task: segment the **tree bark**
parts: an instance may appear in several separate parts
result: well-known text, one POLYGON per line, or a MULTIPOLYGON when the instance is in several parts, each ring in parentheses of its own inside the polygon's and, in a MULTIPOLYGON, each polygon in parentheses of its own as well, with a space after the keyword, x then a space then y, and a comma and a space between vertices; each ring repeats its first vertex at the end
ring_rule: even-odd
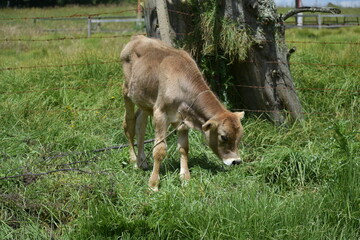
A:
POLYGON ((169 16, 167 4, 167 0, 156 0, 156 7, 157 11, 159 28, 160 32, 161 40, 164 41, 167 45, 171 46, 173 45, 173 41, 175 37, 175 33, 171 26, 169 16))
POLYGON ((236 106, 255 113, 264 114, 272 121, 278 124, 282 124, 286 118, 285 111, 290 115, 292 119, 303 119, 302 107, 296 93, 288 62, 288 50, 284 43, 285 39, 285 31, 283 23, 278 21, 279 19, 273 1, 241 1, 225 0, 221 6, 221 14, 223 18, 231 19, 237 22, 241 26, 248 28, 254 42, 250 48, 247 57, 245 61, 235 60, 231 67, 234 78, 234 83, 241 98, 239 102, 233 99, 236 106))
POLYGON ((289 18, 294 15, 298 13, 307 12, 322 12, 327 13, 338 14, 342 12, 338 9, 336 8, 320 7, 322 8, 316 7, 301 7, 299 8, 298 8, 291 10, 288 12, 282 17, 283 21, 287 20, 289 18))

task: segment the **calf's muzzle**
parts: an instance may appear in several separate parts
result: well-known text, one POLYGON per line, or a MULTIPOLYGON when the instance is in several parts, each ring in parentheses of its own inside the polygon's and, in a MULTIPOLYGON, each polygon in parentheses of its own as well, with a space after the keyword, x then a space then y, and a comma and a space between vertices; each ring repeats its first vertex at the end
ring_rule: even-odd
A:
POLYGON ((223 160, 224 164, 229 165, 227 166, 238 165, 242 163, 242 160, 238 158, 234 159, 227 159, 223 160))

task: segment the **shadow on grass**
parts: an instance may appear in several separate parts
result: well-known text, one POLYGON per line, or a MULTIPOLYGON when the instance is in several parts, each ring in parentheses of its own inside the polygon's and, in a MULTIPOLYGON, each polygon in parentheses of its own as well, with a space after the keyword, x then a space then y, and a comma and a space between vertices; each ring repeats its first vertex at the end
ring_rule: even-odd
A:
MULTIPOLYGON (((197 167, 208 171, 212 173, 212 174, 216 174, 220 172, 225 172, 229 170, 225 168, 225 167, 220 164, 222 163, 217 163, 209 159, 205 154, 200 154, 202 155, 195 156, 190 158, 188 163, 190 172, 192 168, 197 167)), ((165 174, 168 172, 173 172, 177 170, 180 171, 180 160, 175 158, 171 158, 165 160, 162 165, 163 165, 161 169, 161 174, 165 174)))

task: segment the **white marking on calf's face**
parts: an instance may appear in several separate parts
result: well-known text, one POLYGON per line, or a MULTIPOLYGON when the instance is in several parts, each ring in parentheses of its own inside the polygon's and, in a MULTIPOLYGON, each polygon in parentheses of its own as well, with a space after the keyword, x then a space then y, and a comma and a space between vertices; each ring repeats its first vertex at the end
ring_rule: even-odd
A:
POLYGON ((228 166, 240 164, 242 161, 241 159, 236 158, 234 159, 233 158, 229 159, 223 160, 224 164, 228 165, 228 166))

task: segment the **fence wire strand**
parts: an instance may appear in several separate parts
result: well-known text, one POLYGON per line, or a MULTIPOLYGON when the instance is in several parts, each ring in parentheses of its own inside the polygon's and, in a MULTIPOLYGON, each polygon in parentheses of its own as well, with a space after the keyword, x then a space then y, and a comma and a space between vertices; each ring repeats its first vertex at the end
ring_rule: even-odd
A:
POLYGON ((295 88, 284 86, 260 86, 246 85, 238 84, 233 86, 245 88, 264 89, 268 88, 273 89, 291 89, 299 91, 330 91, 347 92, 356 93, 360 93, 360 90, 354 90, 342 89, 320 88, 301 88, 293 87, 295 88))
POLYGON ((78 14, 76 13, 71 15, 59 16, 55 16, 37 17, 2 17, 1 16, 0 21, 13 20, 44 20, 48 19, 65 18, 72 19, 70 18, 88 17, 93 17, 103 15, 116 14, 120 14, 128 12, 132 12, 137 11, 137 8, 130 8, 132 9, 120 10, 122 11, 107 12, 103 12, 91 14, 78 14))
MULTIPOLYGON (((50 91, 71 90, 76 90, 97 87, 108 87, 117 86, 121 87, 123 85, 120 83, 113 83, 111 84, 93 84, 85 85, 70 87, 59 87, 53 88, 37 89, 33 89, 21 91, 16 91, 8 92, 4 91, 0 92, 0 94, 8 95, 25 94, 29 93, 46 92, 50 91)), ((299 87, 277 86, 261 86, 249 85, 237 84, 232 86, 237 87, 243 88, 262 89, 289 89, 297 91, 313 91, 332 92, 336 91, 337 92, 360 93, 360 90, 353 90, 345 89, 333 88, 335 89, 329 88, 303 88, 299 87)))
MULTIPOLYGON (((51 65, 38 65, 30 66, 10 67, 6 67, 0 68, 0 71, 22 70, 30 69, 47 68, 59 68, 75 66, 81 66, 100 65, 105 64, 120 63, 120 60, 112 60, 108 61, 99 62, 83 63, 73 63, 69 64, 51 65)), ((243 62, 258 64, 263 64, 261 63, 270 64, 279 64, 302 65, 306 65, 322 67, 352 67, 356 68, 360 67, 360 64, 330 64, 316 63, 294 62, 288 62, 290 63, 279 61, 265 61, 261 62, 251 61, 245 61, 243 62)))
MULTIPOLYGON (((123 34, 125 35, 121 35, 103 36, 99 36, 85 37, 87 36, 79 37, 63 37, 59 38, 43 39, 0 39, 0 42, 22 42, 20 41, 29 42, 37 42, 56 41, 74 40, 78 40, 89 39, 87 40, 94 39, 103 39, 120 38, 124 38, 133 36, 133 34, 123 34)), ((135 35, 147 35, 144 33, 139 33, 135 35)))
MULTIPOLYGON (((20 41, 27 42, 36 42, 57 41, 73 40, 100 39, 122 38, 131 37, 135 35, 146 35, 146 33, 142 33, 130 34, 115 35, 109 36, 95 36, 89 37, 85 36, 79 37, 64 37, 45 39, 12 39, 10 38, 0 39, 0 42, 22 42, 20 41)), ((290 41, 285 41, 285 43, 308 44, 312 44, 329 45, 360 45, 360 42, 351 42, 353 41, 345 42, 338 42, 316 41, 302 41, 288 40, 290 41)), ((188 35, 191 33, 175 33, 178 35, 188 35)), ((264 40, 267 42, 274 42, 274 40, 264 40)))
POLYGON ((34 89, 22 91, 5 92, 7 91, 0 92, 0 94, 8 95, 15 94, 23 94, 30 93, 45 92, 50 91, 69 90, 76 90, 89 88, 96 87, 106 87, 117 86, 121 86, 123 85, 119 83, 115 83, 113 84, 94 84, 78 86, 70 87, 62 87, 52 88, 38 89, 34 89))
POLYGON ((30 69, 47 68, 59 68, 75 66, 85 66, 96 65, 109 64, 116 63, 120 63, 120 62, 119 58, 118 60, 114 60, 99 62, 81 63, 62 64, 58 65, 41 65, 29 66, 11 67, 0 68, 0 71, 20 70, 30 69))

